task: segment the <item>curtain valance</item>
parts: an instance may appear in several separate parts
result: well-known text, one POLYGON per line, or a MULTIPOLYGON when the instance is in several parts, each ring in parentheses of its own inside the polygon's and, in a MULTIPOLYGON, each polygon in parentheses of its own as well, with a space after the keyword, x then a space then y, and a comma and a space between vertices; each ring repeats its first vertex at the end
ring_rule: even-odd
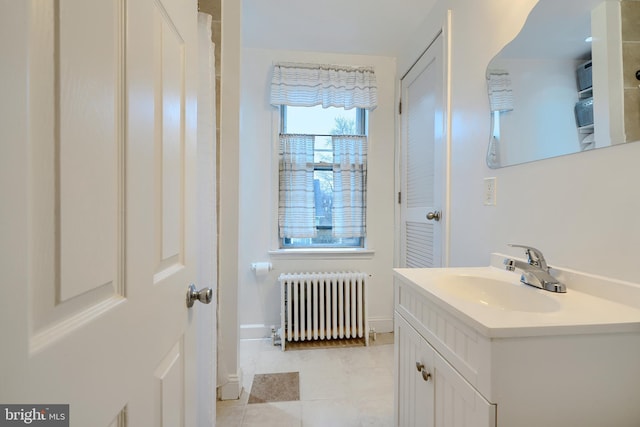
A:
POLYGON ((370 110, 376 109, 377 103, 377 86, 374 70, 370 67, 355 67, 315 64, 279 63, 274 66, 271 87, 270 103, 275 106, 283 105, 308 107, 321 105, 325 108, 330 107, 342 107, 346 109, 359 108, 370 110))

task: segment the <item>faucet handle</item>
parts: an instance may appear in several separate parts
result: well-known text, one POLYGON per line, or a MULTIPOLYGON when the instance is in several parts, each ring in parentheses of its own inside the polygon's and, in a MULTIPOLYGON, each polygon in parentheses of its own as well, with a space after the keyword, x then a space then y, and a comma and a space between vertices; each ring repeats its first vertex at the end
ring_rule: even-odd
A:
POLYGON ((530 246, 514 244, 508 244, 508 246, 514 247, 521 248, 525 249, 525 252, 527 256, 527 260, 530 265, 536 266, 548 272, 549 268, 543 255, 541 251, 537 249, 530 246))

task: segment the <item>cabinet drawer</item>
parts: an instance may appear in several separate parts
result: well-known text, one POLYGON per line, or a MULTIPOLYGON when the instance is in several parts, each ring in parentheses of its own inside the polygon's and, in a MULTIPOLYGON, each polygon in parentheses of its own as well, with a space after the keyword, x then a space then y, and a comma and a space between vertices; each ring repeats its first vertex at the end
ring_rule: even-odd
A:
POLYGON ((470 383, 486 396, 490 396, 490 373, 487 368, 490 364, 490 341, 470 328, 414 290, 411 285, 397 278, 394 283, 395 301, 395 310, 406 319, 409 324, 413 327, 470 383))

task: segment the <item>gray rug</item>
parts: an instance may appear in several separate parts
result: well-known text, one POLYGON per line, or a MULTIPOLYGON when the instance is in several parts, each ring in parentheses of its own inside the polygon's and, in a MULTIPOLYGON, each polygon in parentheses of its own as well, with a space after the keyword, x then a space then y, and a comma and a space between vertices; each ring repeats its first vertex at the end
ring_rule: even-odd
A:
POLYGON ((285 401, 299 401, 299 372, 286 372, 288 373, 255 374, 248 402, 249 404, 256 403, 276 402, 285 401))

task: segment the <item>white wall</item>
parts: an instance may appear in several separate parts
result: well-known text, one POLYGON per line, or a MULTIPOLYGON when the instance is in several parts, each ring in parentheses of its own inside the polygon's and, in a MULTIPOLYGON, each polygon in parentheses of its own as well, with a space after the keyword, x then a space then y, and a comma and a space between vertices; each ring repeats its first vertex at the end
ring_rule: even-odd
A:
POLYGON ((402 74, 431 39, 443 21, 446 8, 452 9, 452 130, 451 266, 487 265, 491 251, 523 256, 521 252, 505 246, 511 242, 532 245, 542 250, 550 264, 636 282, 640 281, 637 273, 640 256, 640 200, 637 184, 640 180, 640 144, 629 144, 494 170, 487 169, 485 160, 490 124, 485 78, 486 65, 497 52, 515 36, 536 0, 514 2, 510 0, 455 1, 440 0, 420 31, 398 60, 398 75, 402 74), (497 176, 497 207, 485 207, 482 203, 483 177, 497 176))
POLYGON ((244 48, 242 52, 239 188, 238 297, 241 338, 267 336, 271 325, 280 325, 280 288, 276 279, 281 272, 359 270, 372 275, 368 283, 368 299, 370 326, 381 332, 392 330, 392 290, 394 199, 394 117, 396 70, 395 59, 387 57, 254 49, 244 48), (269 251, 277 249, 277 177, 276 139, 277 133, 277 109, 268 104, 272 64, 279 61, 325 63, 359 66, 366 65, 374 67, 378 84, 378 106, 370 115, 369 137, 367 215, 367 247, 375 251, 373 255, 362 257, 297 257, 270 255, 269 251), (252 262, 271 261, 275 269, 266 276, 257 278, 250 268, 252 262))

